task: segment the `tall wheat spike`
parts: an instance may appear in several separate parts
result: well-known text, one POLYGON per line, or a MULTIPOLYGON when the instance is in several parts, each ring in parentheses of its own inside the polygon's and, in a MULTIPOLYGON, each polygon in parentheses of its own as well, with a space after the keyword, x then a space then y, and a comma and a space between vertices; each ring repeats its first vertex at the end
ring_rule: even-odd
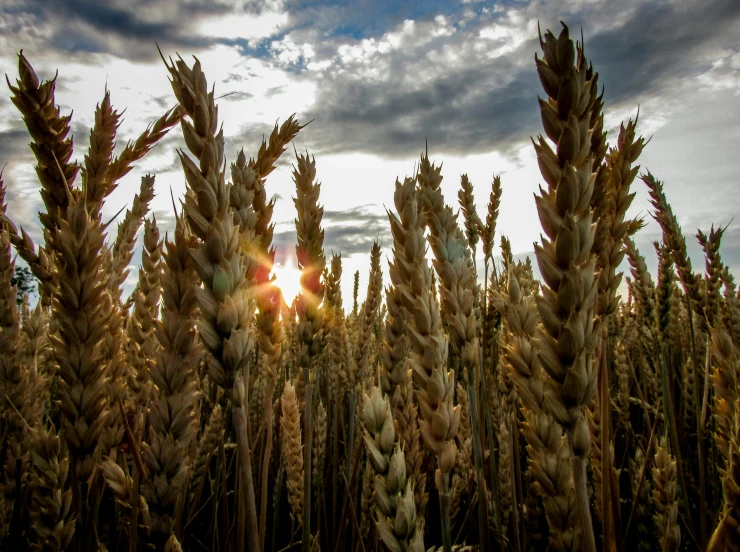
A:
POLYGON ((478 215, 475 205, 473 190, 473 186, 466 173, 461 176, 461 188, 458 194, 458 199, 464 218, 465 234, 469 246, 473 253, 473 259, 475 263, 476 250, 477 244, 481 237, 480 229, 483 227, 483 223, 478 215))
POLYGON ((546 135, 556 146, 555 152, 541 135, 535 143, 538 162, 548 188, 542 189, 536 199, 539 216, 546 236, 541 245, 536 245, 535 252, 543 279, 542 298, 536 303, 543 326, 537 341, 538 353, 547 374, 553 415, 566 430, 573 459, 575 488, 580 512, 584 550, 595 551, 595 542, 588 499, 586 473, 590 436, 583 409, 596 392, 596 367, 591 357, 598 337, 595 320, 597 286, 595 257, 592 252, 595 235, 593 212, 591 207, 599 166, 594 166, 593 135, 590 126, 596 99, 596 79, 585 58, 582 45, 574 45, 565 26, 557 38, 549 31, 541 42, 544 58, 537 60, 538 75, 548 97, 548 101, 540 99, 540 110, 546 135))
POLYGON ((213 91, 208 92, 206 78, 197 59, 191 69, 181 58, 175 63, 165 63, 170 73, 173 91, 192 123, 185 118, 180 122, 186 144, 197 163, 183 151, 179 152, 188 188, 184 205, 185 214, 192 230, 199 241, 192 254, 196 271, 204 285, 197 290, 200 313, 199 326, 201 341, 209 352, 209 378, 232 395, 232 413, 239 443, 241 495, 245 501, 246 526, 240 524, 240 539, 246 535, 250 552, 259 550, 257 516, 244 406, 247 401, 244 374, 252 349, 249 327, 252 321, 253 305, 245 272, 245 260, 239 247, 240 233, 230 209, 229 190, 224 177, 223 130, 217 132, 218 114, 213 91))
POLYGON ((108 179, 108 173, 112 158, 116 134, 119 124, 120 114, 113 110, 111 106, 109 93, 106 89, 102 102, 97 107, 95 113, 95 124, 90 133, 90 143, 88 152, 85 156, 82 171, 82 178, 87 191, 88 208, 93 216, 100 216, 100 210, 104 200, 115 188, 115 184, 108 179))
POLYGON ((159 313, 160 289, 162 277, 161 246, 156 219, 146 219, 144 226, 142 260, 137 289, 133 292, 134 307, 132 316, 127 328, 129 333, 128 356, 130 367, 129 388, 136 396, 136 401, 141 400, 145 403, 151 398, 152 390, 151 372, 158 352, 158 344, 155 334, 155 325, 159 313))
POLYGON ((435 473, 435 482, 440 495, 440 503, 445 550, 449 552, 451 545, 449 510, 449 496, 450 474, 455 462, 457 451, 454 440, 459 424, 459 408, 454 406, 454 374, 450 372, 445 373, 447 354, 447 341, 443 332, 438 304, 431 292, 432 284, 431 271, 425 258, 423 225, 415 196, 415 183, 413 179, 405 179, 403 184, 396 182, 397 208, 403 208, 402 225, 406 233, 404 250, 400 252, 411 276, 410 280, 405 282, 402 294, 405 308, 411 314, 406 331, 412 348, 409 361, 417 391, 417 396, 422 417, 420 424, 421 434, 429 450, 436 455, 438 468, 435 473))
POLYGON ((154 334, 159 344, 154 361, 151 365, 152 399, 149 406, 149 429, 146 442, 142 446, 142 457, 150 472, 150 480, 143 485, 142 492, 149 505, 155 542, 159 536, 163 542, 176 530, 177 517, 184 507, 185 491, 190 476, 189 451, 196 434, 198 421, 196 414, 197 400, 199 396, 196 369, 199 358, 203 353, 194 326, 197 314, 197 301, 195 293, 197 278, 190 255, 192 240, 182 219, 178 217, 173 241, 168 241, 163 258, 165 267, 163 276, 161 321, 155 320, 154 334))
POLYGON ((522 433, 527 442, 527 450, 529 457, 529 469, 538 492, 542 495, 550 531, 550 545, 557 551, 573 551, 581 549, 581 534, 574 491, 573 473, 568 452, 568 445, 564 440, 563 429, 551 412, 548 404, 546 377, 535 347, 535 340, 540 322, 534 296, 523 294, 515 273, 510 271, 506 296, 498 293, 493 303, 504 315, 511 337, 504 350, 509 377, 513 382, 522 405, 525 422, 522 433))
POLYGON ((316 373, 315 367, 323 346, 323 334, 324 330, 323 311, 320 307, 324 294, 322 276, 326 263, 323 248, 324 232, 321 226, 324 208, 319 206, 320 183, 315 183, 316 172, 315 160, 307 155, 296 155, 297 167, 294 168, 293 177, 296 187, 296 196, 294 200, 298 216, 295 221, 298 243, 296 247, 298 267, 301 271, 301 291, 296 300, 296 313, 298 317, 298 361, 305 386, 304 443, 304 497, 302 526, 304 531, 303 546, 304 552, 310 552, 311 513, 311 477, 313 430, 312 418, 313 410, 313 386, 316 373))
MULTIPOLYGON (((418 176, 420 201, 430 232, 429 240, 435 257, 433 263, 440 282, 441 307, 448 325, 453 354, 455 358, 453 362, 460 362, 461 379, 466 382, 470 407, 473 445, 477 482, 482 493, 482 452, 478 427, 477 388, 479 377, 479 347, 476 312, 477 286, 475 269, 452 211, 445 203, 441 188, 441 168, 430 163, 428 154, 422 154, 418 176)), ((481 499, 479 503, 479 524, 481 532, 481 542, 486 540, 482 529, 488 526, 485 519, 487 499, 481 499)))

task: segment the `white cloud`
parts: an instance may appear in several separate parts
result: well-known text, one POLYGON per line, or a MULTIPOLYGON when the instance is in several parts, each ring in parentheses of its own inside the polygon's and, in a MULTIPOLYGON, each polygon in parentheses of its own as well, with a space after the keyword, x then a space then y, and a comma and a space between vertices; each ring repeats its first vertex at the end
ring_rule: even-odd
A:
POLYGON ((256 44, 259 40, 273 36, 288 23, 288 12, 277 10, 267 10, 258 14, 237 12, 226 15, 218 14, 201 20, 197 26, 197 32, 203 36, 215 38, 240 39, 246 39, 251 44, 256 44))

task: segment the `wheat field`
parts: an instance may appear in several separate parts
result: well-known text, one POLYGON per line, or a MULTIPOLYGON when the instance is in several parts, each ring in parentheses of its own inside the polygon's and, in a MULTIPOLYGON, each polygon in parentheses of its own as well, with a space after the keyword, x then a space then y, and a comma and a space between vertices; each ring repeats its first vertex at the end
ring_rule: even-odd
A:
POLYGON ((534 67, 542 86, 539 108, 543 132, 532 139, 543 181, 535 200, 543 235, 532 260, 514 261, 508 237, 497 231, 497 216, 506 204, 501 177, 493 178, 485 213, 475 206, 472 181, 461 174, 458 202, 442 194, 442 167, 423 150, 411 176, 396 180, 393 205, 386 211, 393 255, 383 260, 379 243, 372 246, 367 289, 342 298, 342 255, 324 252, 323 211, 314 157, 296 152, 293 162, 296 244, 301 290, 288 305, 275 281, 270 173, 298 133, 312 131, 291 115, 255 151, 226 152, 213 85, 200 62, 162 56, 177 104, 116 155, 114 146, 120 119, 107 94, 97 106, 84 161, 72 162, 71 116, 60 112, 54 97, 57 78, 42 81, 22 52, 9 94, 28 128, 45 210, 39 214, 44 240, 37 244, 13 219, 0 177, 0 541, 3 550, 75 551, 383 551, 709 551, 740 550, 740 294, 719 253, 724 228, 697 233, 707 264, 696 271, 662 181, 638 165, 644 145, 636 118, 623 122, 615 144, 607 144, 598 74, 566 27, 543 35, 534 67), (103 220, 102 207, 121 179, 169 132, 182 132, 185 148, 177 152, 188 189, 175 201, 176 231, 163 236, 149 211, 156 175, 144 176, 132 206, 117 222, 103 220), (663 240, 654 244, 660 265, 655 282, 632 238, 645 221, 626 217, 638 186, 646 185, 663 240), (17 306, 13 276, 18 254, 38 280, 39 302, 17 306), (132 263, 140 267, 135 291, 126 299, 123 288, 132 263), (144 243, 141 259, 132 259, 139 234, 144 243), (494 244, 501 243, 502 258, 493 258, 494 244), (474 263, 479 246, 485 262, 474 263), (626 257, 630 274, 619 271, 626 257))

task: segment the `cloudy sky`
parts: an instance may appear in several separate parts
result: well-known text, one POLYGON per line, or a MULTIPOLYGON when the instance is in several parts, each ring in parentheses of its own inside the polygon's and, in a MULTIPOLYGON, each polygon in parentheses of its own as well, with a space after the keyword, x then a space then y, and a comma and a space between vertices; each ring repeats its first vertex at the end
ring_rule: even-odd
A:
MULTIPOLYGON (((126 110, 118 137, 119 148, 176 103, 155 44, 167 55, 198 56, 220 99, 219 108, 230 162, 240 147, 254 155, 264 134, 294 112, 301 122, 314 121, 297 136, 296 147, 315 155, 325 209, 326 250, 343 253, 345 303, 351 299, 351 272, 361 270, 361 290, 366 280, 368 253, 374 238, 390 245, 385 207, 391 208, 394 180, 411 174, 427 139, 431 158, 443 164, 445 198, 456 208, 460 174, 466 172, 475 186, 478 209, 484 213, 493 173, 502 175, 503 196, 498 228, 511 239, 515 254, 530 254, 540 231, 532 195, 541 183, 530 138, 541 132, 537 104, 540 89, 534 65, 538 25, 558 31, 562 20, 585 37, 586 51, 605 87, 606 123, 613 144, 620 122, 640 112, 639 132, 651 138, 640 164, 665 182, 665 191, 687 236, 696 269, 704 265, 693 234, 712 225, 729 225, 721 252, 737 276, 740 271, 740 3, 735 0, 696 1, 508 0, 501 2, 466 0, 371 1, 257 0, 252 1, 164 0, 0 0, 0 72, 17 77, 17 52, 22 48, 41 78, 51 78, 58 69, 57 100, 65 114, 71 110, 78 160, 83 156, 96 104, 108 86, 114 107, 126 110)), ((0 95, 0 166, 4 165, 11 216, 38 240, 37 212, 41 207, 27 132, 6 91, 0 95)), ((165 231, 173 225, 170 189, 179 198, 185 189, 175 150, 183 144, 177 128, 124 179, 104 210, 109 217, 131 202, 144 172, 156 173, 157 195, 152 208, 165 231)), ((292 257, 294 240, 291 169, 294 154, 290 149, 268 181, 269 193, 278 196, 275 216, 279 263, 292 257)), ((656 266, 650 242, 659 238, 643 184, 638 180, 632 213, 649 221, 636 240, 652 269, 656 266)))

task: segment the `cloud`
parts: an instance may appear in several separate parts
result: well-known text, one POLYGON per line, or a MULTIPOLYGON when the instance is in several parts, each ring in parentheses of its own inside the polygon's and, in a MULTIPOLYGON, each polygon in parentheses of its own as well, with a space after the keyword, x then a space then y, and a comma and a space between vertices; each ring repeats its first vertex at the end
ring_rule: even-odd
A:
POLYGON ((56 51, 70 53, 75 59, 84 59, 87 54, 109 53, 124 59, 151 62, 157 60, 156 42, 164 49, 201 50, 220 42, 232 42, 237 38, 248 41, 265 39, 277 32, 287 15, 280 11, 280 2, 210 2, 202 0, 162 0, 155 2, 144 0, 113 0, 106 2, 91 0, 30 0, 23 2, 11 1, 0 10, 0 27, 6 31, 3 43, 22 45, 28 41, 29 35, 34 37, 34 47, 41 51, 56 51))
MULTIPOLYGON (((736 35, 740 18, 740 5, 729 0, 720 0, 709 4, 656 2, 620 4, 619 9, 607 4, 555 3, 525 3, 468 13, 464 11, 397 22, 378 33, 343 34, 338 27, 328 36, 300 26, 299 20, 307 14, 293 15, 294 29, 282 41, 292 45, 292 61, 305 63, 299 77, 319 83, 316 101, 305 116, 316 120, 311 146, 319 153, 369 152, 393 158, 413 156, 425 136, 434 148, 450 155, 464 155, 496 150, 508 154, 540 130, 536 96, 542 94, 532 57, 539 49, 536 38, 536 21, 551 22, 557 34, 561 17, 570 22, 573 35, 581 25, 586 31, 586 52, 600 74, 600 83, 606 87, 607 111, 635 106, 675 93, 678 86, 707 69, 717 51, 737 46, 736 35), (310 60, 300 56, 299 45, 312 51, 310 60)), ((332 17, 354 19, 340 9, 314 8, 310 13, 317 16, 320 29, 331 29, 332 17)), ((278 55, 290 57, 283 49, 278 55)))
MULTIPOLYGON (((368 255, 374 242, 379 241, 382 245, 387 247, 392 244, 392 240, 387 215, 373 212, 378 206, 360 206, 341 211, 325 210, 321 226, 324 230, 324 250, 327 256, 340 253, 344 258, 356 255, 368 255)), ((286 221, 277 224, 273 242, 276 248, 276 262, 283 263, 287 257, 293 257, 297 240, 293 221, 286 221)))
POLYGON ((669 95, 677 80, 692 78, 706 70, 713 53, 730 45, 738 49, 737 33, 740 28, 740 4, 731 0, 718 0, 711 2, 649 2, 637 4, 631 16, 618 27, 604 31, 586 38, 586 48, 600 74, 600 81, 606 88, 607 101, 618 103, 650 93, 665 93, 669 95))
POLYGON ((0 166, 12 161, 16 161, 22 157, 30 159, 32 155, 30 149, 26 144, 30 141, 30 137, 26 128, 8 128, 10 129, 0 131, 0 166))

